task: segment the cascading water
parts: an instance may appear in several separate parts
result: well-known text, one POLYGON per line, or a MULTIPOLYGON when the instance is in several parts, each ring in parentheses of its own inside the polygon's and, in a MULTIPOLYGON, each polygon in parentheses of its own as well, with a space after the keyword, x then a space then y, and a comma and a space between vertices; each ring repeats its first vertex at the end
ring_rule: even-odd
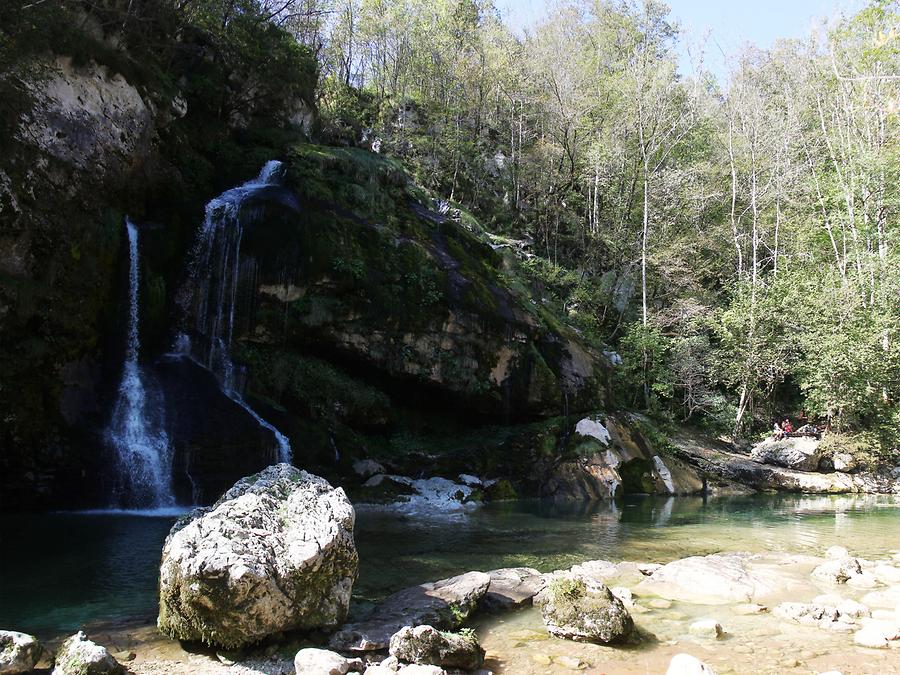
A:
POLYGON ((106 433, 107 441, 115 451, 117 464, 116 507, 151 508, 173 506, 175 502, 172 489, 171 474, 172 457, 169 441, 165 431, 161 394, 152 379, 142 369, 139 363, 140 342, 139 335, 139 263, 138 230, 130 220, 126 219, 129 248, 129 308, 126 353, 122 378, 110 425, 106 433))
POLYGON ((263 427, 272 432, 277 442, 277 462, 291 462, 292 453, 288 439, 272 425, 257 414, 244 400, 241 392, 243 376, 241 369, 233 360, 231 353, 242 272, 241 243, 246 220, 251 220, 258 214, 248 208, 245 202, 247 198, 279 184, 282 173, 282 163, 274 160, 266 163, 256 178, 238 187, 230 189, 209 202, 206 207, 204 221, 199 233, 188 278, 179 301, 192 324, 188 328, 195 340, 182 333, 176 339, 176 350, 193 357, 216 375, 224 392, 247 411, 263 427))

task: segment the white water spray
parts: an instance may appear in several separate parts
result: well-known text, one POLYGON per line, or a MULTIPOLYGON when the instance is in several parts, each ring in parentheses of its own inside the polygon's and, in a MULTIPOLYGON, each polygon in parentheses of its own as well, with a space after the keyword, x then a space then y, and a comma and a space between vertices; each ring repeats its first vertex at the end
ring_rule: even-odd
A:
POLYGON ((110 425, 106 433, 107 440, 116 453, 117 467, 116 498, 120 507, 153 508, 173 506, 175 502, 171 482, 172 454, 164 425, 161 395, 155 384, 139 365, 140 342, 139 335, 139 264, 138 231, 133 223, 126 219, 129 248, 129 306, 126 353, 122 378, 110 425))

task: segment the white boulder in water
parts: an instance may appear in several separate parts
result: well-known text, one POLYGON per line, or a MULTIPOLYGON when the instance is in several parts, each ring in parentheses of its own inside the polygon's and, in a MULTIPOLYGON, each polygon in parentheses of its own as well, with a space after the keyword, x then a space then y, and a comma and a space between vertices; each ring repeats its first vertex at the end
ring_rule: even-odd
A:
POLYGON ((105 648, 89 640, 84 632, 80 631, 63 642, 57 653, 52 675, 124 675, 127 671, 105 648))
POLYGON ((359 563, 353 539, 355 511, 341 488, 336 489, 323 479, 282 463, 239 481, 211 507, 195 511, 175 524, 165 543, 160 571, 160 631, 173 638, 231 648, 250 644, 279 631, 337 626, 345 619, 359 563))
POLYGON ((31 672, 40 658, 42 651, 42 647, 36 638, 30 635, 15 631, 0 630, 0 674, 14 674, 31 672))

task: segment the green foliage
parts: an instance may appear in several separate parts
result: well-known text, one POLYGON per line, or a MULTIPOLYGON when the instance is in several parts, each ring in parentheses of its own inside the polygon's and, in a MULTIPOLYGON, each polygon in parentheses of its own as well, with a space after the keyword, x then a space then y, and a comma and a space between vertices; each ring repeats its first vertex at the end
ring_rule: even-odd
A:
POLYGON ((555 604, 562 605, 567 605, 578 602, 586 595, 587 591, 586 587, 583 581, 575 577, 561 577, 551 581, 549 585, 549 591, 555 604))
POLYGON ((627 326, 619 346, 622 366, 616 370, 617 384, 621 389, 622 397, 618 399, 621 404, 634 408, 643 399, 649 411, 661 414, 674 394, 673 376, 669 367, 668 358, 672 341, 661 333, 659 329, 652 325, 645 327, 638 321, 627 326))

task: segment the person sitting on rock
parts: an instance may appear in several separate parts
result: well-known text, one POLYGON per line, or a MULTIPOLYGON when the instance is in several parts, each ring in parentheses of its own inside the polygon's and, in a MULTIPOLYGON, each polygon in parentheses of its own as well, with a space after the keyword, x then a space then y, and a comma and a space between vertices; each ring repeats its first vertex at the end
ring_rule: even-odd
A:
POLYGON ((782 428, 777 420, 775 420, 773 428, 773 439, 778 440, 783 438, 783 432, 782 428))
POLYGON ((790 420, 786 417, 782 426, 785 436, 789 436, 793 432, 793 428, 790 420))

